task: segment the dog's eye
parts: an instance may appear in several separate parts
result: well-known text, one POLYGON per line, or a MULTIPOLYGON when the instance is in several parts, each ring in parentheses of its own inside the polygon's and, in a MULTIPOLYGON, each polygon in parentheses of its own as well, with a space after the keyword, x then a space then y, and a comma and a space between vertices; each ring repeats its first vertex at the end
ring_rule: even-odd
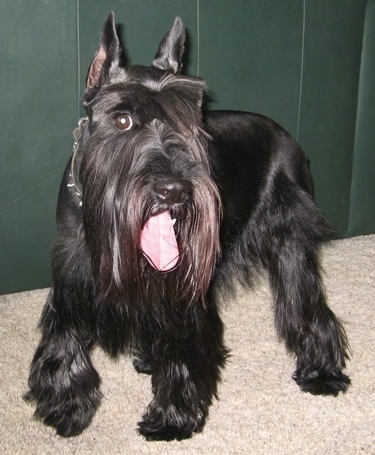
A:
POLYGON ((118 129, 123 131, 127 131, 131 129, 133 125, 133 121, 130 115, 128 114, 121 114, 117 116, 115 120, 115 124, 118 129))

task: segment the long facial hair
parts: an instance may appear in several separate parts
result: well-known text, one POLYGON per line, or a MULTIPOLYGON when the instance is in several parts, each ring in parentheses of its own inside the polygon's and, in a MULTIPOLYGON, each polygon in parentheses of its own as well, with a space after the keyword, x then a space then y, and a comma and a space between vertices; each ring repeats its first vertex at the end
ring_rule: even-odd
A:
POLYGON ((83 199, 84 227, 89 248, 92 253, 92 265, 96 287, 97 301, 126 300, 128 304, 153 300, 191 303, 198 300, 203 301, 212 276, 219 250, 219 227, 221 208, 218 190, 210 175, 210 167, 206 149, 207 137, 200 128, 183 135, 161 122, 154 120, 151 124, 130 135, 125 144, 121 135, 110 137, 100 131, 91 135, 83 146, 83 158, 81 172, 83 199), (152 181, 165 174, 187 178, 192 184, 192 194, 187 201, 172 208, 172 215, 178 218, 175 227, 180 256, 177 266, 170 272, 159 272, 153 269, 143 257, 139 247, 141 229, 148 218, 158 210, 152 188, 152 181))

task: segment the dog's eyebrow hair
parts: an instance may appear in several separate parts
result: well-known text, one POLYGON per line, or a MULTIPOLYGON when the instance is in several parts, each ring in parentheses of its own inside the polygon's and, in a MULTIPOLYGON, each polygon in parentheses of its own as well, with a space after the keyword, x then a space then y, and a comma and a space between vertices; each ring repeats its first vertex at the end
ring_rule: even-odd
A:
POLYGON ((137 110, 134 104, 129 101, 125 100, 122 102, 120 102, 113 106, 109 107, 105 111, 106 114, 113 113, 120 113, 126 111, 130 113, 135 113, 133 112, 137 110))

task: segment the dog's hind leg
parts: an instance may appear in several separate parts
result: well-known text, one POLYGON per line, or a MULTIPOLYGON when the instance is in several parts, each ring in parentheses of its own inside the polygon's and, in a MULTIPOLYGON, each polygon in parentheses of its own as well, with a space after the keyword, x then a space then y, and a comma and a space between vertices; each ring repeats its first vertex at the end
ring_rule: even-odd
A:
POLYGON ((320 243, 326 239, 329 233, 329 228, 326 221, 314 204, 311 197, 296 184, 290 181, 281 171, 269 187, 263 214, 267 219, 263 224, 259 218, 257 228, 263 227, 262 242, 267 258, 266 265, 269 270, 271 284, 275 298, 275 321, 279 337, 284 339, 288 350, 297 356, 297 367, 293 377, 302 390, 313 394, 336 395, 340 392, 345 392, 350 383, 349 378, 341 371, 348 356, 348 347, 345 332, 341 324, 327 305, 325 294, 321 280, 317 255, 317 249, 320 243))

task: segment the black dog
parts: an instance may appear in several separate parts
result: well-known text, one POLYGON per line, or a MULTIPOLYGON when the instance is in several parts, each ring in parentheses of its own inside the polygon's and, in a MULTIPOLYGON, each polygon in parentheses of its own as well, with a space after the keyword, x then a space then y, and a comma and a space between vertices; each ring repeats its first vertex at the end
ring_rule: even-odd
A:
POLYGON ((290 135, 267 117, 243 112, 209 112, 202 119, 201 106, 205 83, 200 79, 181 75, 181 57, 184 51, 185 29, 179 17, 162 41, 151 67, 121 65, 121 50, 112 13, 105 23, 99 49, 90 67, 83 101, 88 117, 79 127, 73 156, 67 167, 61 184, 57 212, 58 237, 53 250, 53 287, 41 318, 42 338, 33 360, 26 399, 36 402, 36 415, 63 436, 78 435, 89 425, 101 400, 100 379, 90 360, 89 352, 96 343, 113 356, 127 352, 134 354, 136 371, 152 374, 153 399, 139 424, 139 432, 148 439, 183 439, 203 429, 227 355, 223 340, 223 326, 218 311, 218 296, 230 290, 237 279, 248 286, 255 271, 268 270, 275 299, 275 322, 278 333, 298 362, 293 378, 304 392, 335 395, 346 390, 351 380, 342 373, 348 348, 344 330, 326 303, 319 272, 316 248, 332 235, 328 224, 313 202, 307 159, 290 135))

